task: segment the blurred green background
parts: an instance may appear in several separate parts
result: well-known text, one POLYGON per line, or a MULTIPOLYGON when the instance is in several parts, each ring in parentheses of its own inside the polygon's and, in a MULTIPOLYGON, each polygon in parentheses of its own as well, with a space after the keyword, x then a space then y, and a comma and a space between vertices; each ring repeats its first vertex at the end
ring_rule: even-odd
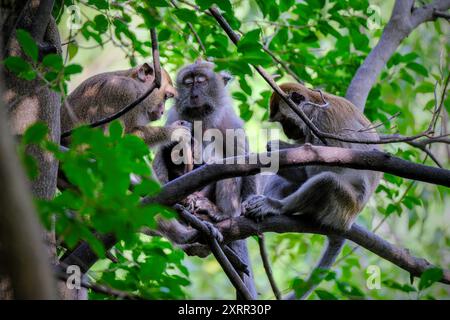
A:
MULTIPOLYGON (((296 8, 298 2, 267 1, 268 9, 265 16, 261 1, 233 1, 233 14, 240 23, 239 29, 244 33, 259 27, 262 41, 273 38, 270 48, 298 74, 310 86, 324 89, 334 94, 343 95, 355 70, 378 40, 392 10, 393 1, 339 1, 344 8, 337 13, 348 24, 344 25, 333 19, 330 10, 337 1, 307 1, 302 3, 312 9, 311 13, 302 7, 296 8), (378 9, 374 27, 363 26, 370 12, 369 8, 378 9), (326 21, 339 33, 338 37, 321 27, 321 21, 326 21), (272 2, 279 8, 278 17, 269 17, 273 13, 272 2), (307 29, 313 36, 304 34, 307 29)), ((384 123, 378 130, 383 133, 401 133, 408 136, 426 129, 431 116, 430 109, 434 102, 433 87, 449 70, 449 23, 443 20, 420 25, 401 45, 397 56, 391 59, 368 100, 365 113, 375 123, 383 122, 396 112, 400 112, 399 116, 384 123), (409 58, 424 69, 408 64, 409 58)), ((370 229, 377 228, 377 234, 396 245, 410 249, 413 255, 422 257, 443 268, 450 268, 450 200, 448 189, 385 175, 382 185, 359 217, 358 222, 370 229)), ((341 299, 365 298, 372 299, 450 299, 450 286, 436 284, 421 292, 410 292, 408 285, 417 287, 418 279, 412 285, 408 273, 364 249, 355 250, 355 244, 348 242, 334 268, 338 281, 324 281, 320 288, 341 299), (369 275, 366 271, 370 265, 379 266, 381 273, 382 288, 369 290, 366 284, 369 275)), ((232 94, 245 94, 245 101, 236 98, 236 112, 247 120, 245 126, 250 137, 252 151, 263 151, 268 138, 258 134, 260 128, 279 128, 266 121, 268 87, 257 74, 236 74, 237 52, 213 23, 197 13, 193 24, 213 58, 222 69, 232 64, 231 72, 237 76, 229 88, 232 94), (220 47, 216 42, 226 42, 221 56, 217 52, 220 47), (245 91, 243 81, 250 86, 252 92, 245 91)), ((293 279, 306 277, 318 260, 325 241, 323 236, 304 234, 266 234, 267 246, 275 278, 283 292, 288 292, 293 279)), ((111 40, 101 46, 92 36, 89 40, 80 31, 74 38, 77 44, 68 60, 83 66, 83 72, 73 77, 69 84, 69 92, 85 79, 97 73, 130 67, 130 61, 139 63, 151 60, 134 49, 135 43, 129 40, 122 44, 111 40)), ((169 34, 167 39, 160 41, 162 64, 174 79, 179 68, 194 61, 201 54, 198 44, 183 20, 173 13, 172 8, 157 8, 163 19, 157 27, 159 36, 169 34)), ((234 290, 215 259, 211 256, 205 259, 185 257, 184 262, 189 270, 191 283, 186 289, 187 297, 194 299, 234 299, 234 290)), ((256 239, 249 237, 248 242, 258 291, 263 299, 274 298, 262 266, 256 239)), ((385 150, 412 161, 421 162, 426 158, 423 153, 404 144, 385 145, 385 150)), ((142 27, 143 18, 130 9, 131 21, 126 24, 142 44, 149 41, 149 30, 142 27)), ((83 23, 105 12, 88 1, 77 2, 83 23)), ((436 145, 431 149, 444 166, 448 169, 450 149, 445 145, 436 145)), ((68 10, 64 10, 59 22, 63 43, 69 38, 68 10)), ((294 81, 291 77, 268 63, 269 72, 282 76, 277 82, 294 81)), ((449 124, 448 117, 449 105, 448 100, 440 128, 444 132, 449 124)), ((191 7, 179 3, 180 7, 193 11, 191 7)), ((434 165, 428 158, 425 163, 434 165)), ((310 299, 318 299, 314 293, 310 299)))

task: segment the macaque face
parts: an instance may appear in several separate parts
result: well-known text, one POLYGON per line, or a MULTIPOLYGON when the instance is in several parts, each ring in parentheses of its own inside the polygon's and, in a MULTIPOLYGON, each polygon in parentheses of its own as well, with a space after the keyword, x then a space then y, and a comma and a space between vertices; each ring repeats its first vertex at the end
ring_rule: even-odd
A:
MULTIPOLYGON (((144 106, 142 115, 140 114, 141 123, 155 121, 160 119, 164 113, 165 109, 165 102, 169 99, 177 96, 177 91, 173 86, 172 81, 168 73, 163 69, 161 69, 161 87, 153 91, 151 95, 143 102, 144 106)), ((155 80, 153 67, 146 63, 138 68, 137 73, 136 80, 143 84, 141 95, 145 92, 155 80)))
POLYGON ((180 113, 196 118, 200 118, 213 112, 214 112, 215 108, 219 108, 221 105, 217 103, 222 97, 227 82, 230 78, 225 77, 223 73, 217 73, 213 71, 214 66, 212 63, 203 61, 198 61, 193 64, 187 66, 180 70, 177 76, 177 88, 179 92, 179 95, 177 99, 177 108, 180 113))
POLYGON ((166 101, 177 96, 177 90, 173 87, 171 79, 169 75, 166 71, 162 69, 162 79, 161 88, 157 90, 153 96, 157 103, 153 105, 151 109, 148 112, 150 121, 155 121, 161 118, 164 113, 165 109, 165 105, 166 101))

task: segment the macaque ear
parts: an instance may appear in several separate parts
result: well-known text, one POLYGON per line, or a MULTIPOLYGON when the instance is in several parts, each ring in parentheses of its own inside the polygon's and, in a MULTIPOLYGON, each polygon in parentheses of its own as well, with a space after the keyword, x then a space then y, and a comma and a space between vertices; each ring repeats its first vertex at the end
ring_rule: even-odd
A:
POLYGON ((143 82, 145 82, 154 75, 154 70, 152 66, 147 63, 143 63, 138 69, 137 74, 137 79, 138 79, 143 82))
POLYGON ((222 71, 221 70, 220 75, 224 82, 225 87, 233 78, 228 72, 222 71))

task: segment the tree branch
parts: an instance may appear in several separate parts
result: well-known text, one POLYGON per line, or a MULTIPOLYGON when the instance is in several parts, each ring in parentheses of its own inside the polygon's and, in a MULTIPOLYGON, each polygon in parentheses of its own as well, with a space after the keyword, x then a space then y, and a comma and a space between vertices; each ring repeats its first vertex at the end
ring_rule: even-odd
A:
MULTIPOLYGON (((361 246, 407 271, 413 276, 419 276, 426 270, 434 266, 424 259, 416 257, 411 255, 408 249, 399 248, 361 226, 354 224, 349 231, 341 233, 318 225, 302 217, 294 217, 285 215, 271 216, 260 222, 256 222, 245 217, 238 217, 223 221, 216 225, 224 236, 224 243, 234 241, 267 232, 285 233, 289 232, 308 233, 327 235, 341 236, 361 246)), ((450 271, 444 270, 443 278, 439 281, 450 285, 450 271)))
MULTIPOLYGON (((26 182, 26 178, 16 153, 14 142, 7 121, 6 108, 0 99, 0 180, 2 184, 2 192, 0 192, 0 235, 1 251, 5 254, 6 270, 11 279, 15 299, 56 299, 55 285, 50 268, 50 259, 43 243, 42 232, 32 201, 30 187, 26 182)), ((4 92, 0 87, 0 97, 4 92)))
POLYGON ((217 180, 228 178, 255 174, 262 168, 269 166, 262 163, 260 159, 270 156, 278 161, 280 168, 295 166, 320 165, 343 167, 365 170, 381 171, 405 178, 450 187, 450 170, 432 167, 407 161, 378 150, 360 150, 321 146, 314 146, 307 144, 297 148, 286 149, 269 153, 255 154, 239 157, 224 159, 222 163, 207 164, 165 184, 160 193, 152 198, 145 198, 142 203, 159 203, 171 206, 188 195, 217 180))
MULTIPOLYGON (((428 135, 431 134, 431 128, 421 133, 412 136, 408 136, 386 135, 381 139, 370 139, 352 138, 343 136, 336 134, 321 131, 304 112, 302 106, 304 105, 297 105, 286 95, 267 72, 263 67, 252 65, 255 69, 269 85, 280 97, 300 118, 308 127, 311 131, 313 135, 317 137, 324 145, 328 145, 326 139, 336 140, 345 142, 363 144, 381 144, 405 142, 413 141, 428 135)), ((240 38, 238 34, 236 34, 225 19, 216 8, 210 8, 209 12, 216 20, 234 44, 237 45, 240 38)), ((444 97, 448 82, 448 77, 443 92, 442 97, 444 97)), ((444 99, 441 99, 439 109, 442 105, 444 99)), ((306 101, 302 104, 307 104, 311 102, 306 101)))
POLYGON ((266 248, 264 235, 262 234, 258 234, 258 241, 261 259, 262 259, 264 269, 268 278, 270 285, 275 296, 277 300, 281 300, 282 296, 274 278, 270 264, 270 263, 266 248))
MULTIPOLYGON (((262 168, 268 167, 267 163, 262 163, 260 159, 265 158, 270 155, 273 159, 277 159, 280 168, 296 166, 319 165, 345 167, 361 170, 369 170, 385 172, 405 178, 450 187, 450 170, 432 167, 407 161, 377 150, 360 150, 320 146, 314 146, 307 144, 301 147, 282 150, 270 153, 254 154, 232 158, 223 159, 223 163, 206 164, 184 175, 165 184, 158 195, 151 197, 144 198, 141 204, 157 203, 168 206, 172 206, 190 194, 217 180, 255 174, 262 168)), ((77 247, 74 251, 63 263, 79 265, 81 260, 84 264, 80 266, 85 273, 97 260, 96 256, 86 243, 77 247)), ((104 235, 101 239, 105 246, 105 250, 109 250, 116 242, 114 235, 104 235)))
POLYGON ((42 41, 46 32, 51 15, 54 4, 54 0, 40 0, 39 5, 35 13, 32 17, 32 22, 30 32, 33 38, 37 41, 42 41))
POLYGON ((413 8, 414 0, 396 0, 391 17, 385 28, 379 41, 375 47, 369 54, 354 76, 347 90, 346 98, 361 110, 363 110, 369 93, 385 65, 403 40, 420 24, 437 18, 436 12, 447 11, 450 7, 450 0, 436 0, 429 4, 419 8, 413 8))
POLYGON ((210 231, 203 221, 202 221, 186 210, 182 207, 180 205, 177 209, 181 217, 185 220, 204 235, 209 245, 212 252, 216 259, 219 263, 229 279, 232 284, 240 295, 246 300, 253 300, 252 296, 248 289, 239 275, 233 266, 228 259, 218 242, 216 238, 210 234, 210 231))

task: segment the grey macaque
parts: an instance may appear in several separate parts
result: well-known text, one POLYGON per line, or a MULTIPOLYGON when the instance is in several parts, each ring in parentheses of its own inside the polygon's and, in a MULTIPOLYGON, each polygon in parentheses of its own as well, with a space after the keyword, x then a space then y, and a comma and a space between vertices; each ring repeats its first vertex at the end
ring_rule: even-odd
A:
MULTIPOLYGON (((202 151, 196 151, 194 146, 194 167, 197 167, 209 161, 214 161, 222 158, 245 154, 249 150, 248 143, 243 130, 243 122, 236 114, 232 106, 232 102, 226 86, 231 76, 224 72, 218 73, 214 71, 214 64, 199 60, 194 63, 183 68, 178 72, 176 83, 178 94, 174 107, 169 110, 166 126, 178 121, 186 121, 192 124, 195 141, 202 151), (213 144, 215 148, 215 153, 207 154, 213 144)), ((256 185, 254 177, 238 177, 215 182, 200 191, 201 196, 208 198, 218 209, 208 213, 214 222, 241 215, 241 202, 256 191, 256 185)), ((172 147, 162 147, 155 156, 154 165, 154 170, 162 184, 183 174, 183 164, 175 164, 171 156, 172 147)), ((230 244, 230 246, 251 269, 245 239, 230 244)), ((250 277, 242 274, 244 282, 252 294, 256 298, 256 292, 250 270, 250 277)), ((191 199, 194 203, 198 198, 198 192, 191 199)))

